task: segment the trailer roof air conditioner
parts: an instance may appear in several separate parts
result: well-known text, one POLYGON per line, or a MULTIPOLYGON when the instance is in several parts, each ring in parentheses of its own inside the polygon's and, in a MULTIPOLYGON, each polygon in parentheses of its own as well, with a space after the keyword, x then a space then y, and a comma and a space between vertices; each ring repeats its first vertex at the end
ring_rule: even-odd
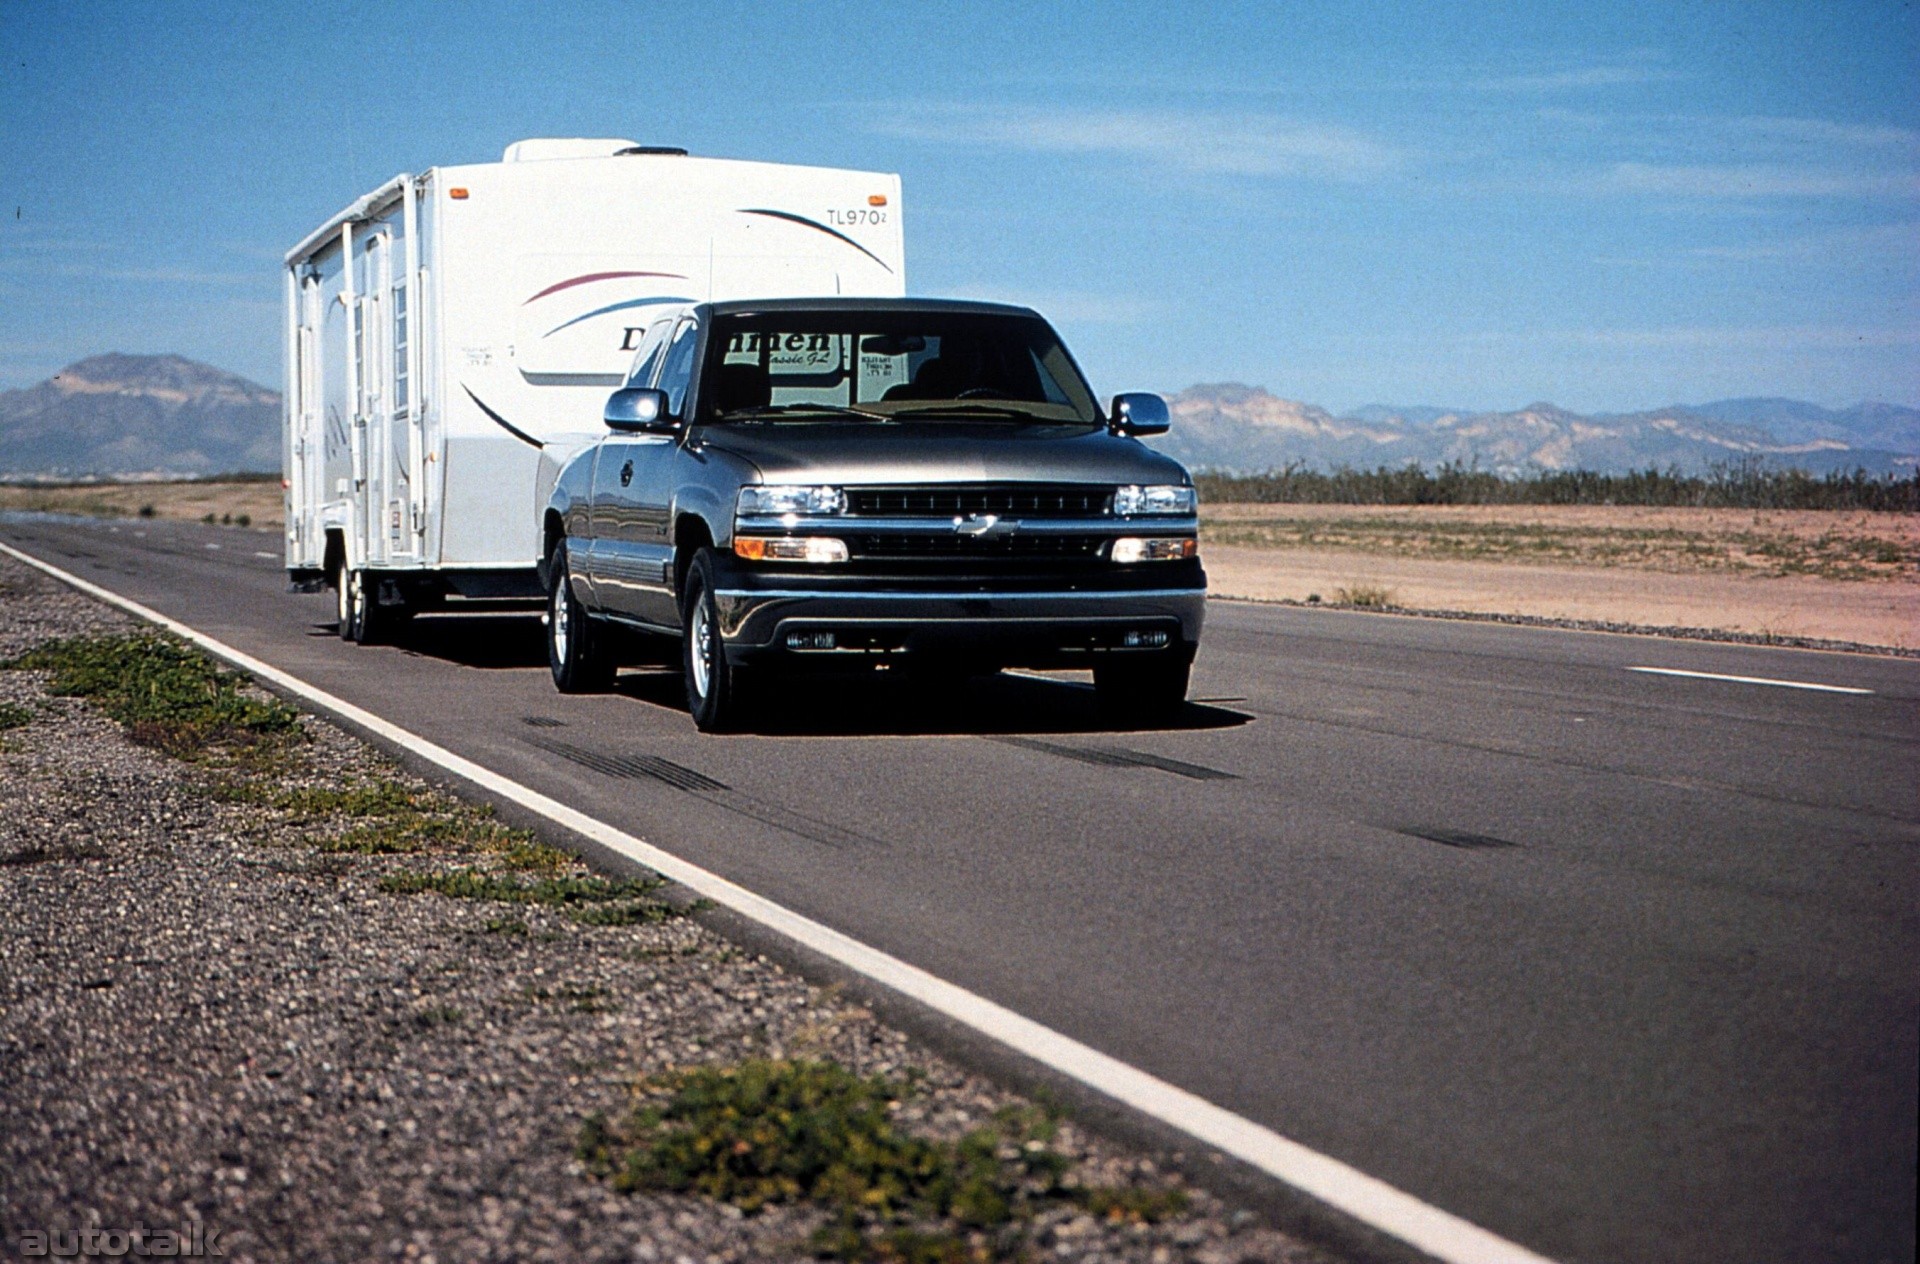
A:
POLYGON ((503 152, 502 162, 515 162, 602 157, 612 156, 624 150, 639 148, 636 141, 617 138, 531 138, 509 144, 503 152))

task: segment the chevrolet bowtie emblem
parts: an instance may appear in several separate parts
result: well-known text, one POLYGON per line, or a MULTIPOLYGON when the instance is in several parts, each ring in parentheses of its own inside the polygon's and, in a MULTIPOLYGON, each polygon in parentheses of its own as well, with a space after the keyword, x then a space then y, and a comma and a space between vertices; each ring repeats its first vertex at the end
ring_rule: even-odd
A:
POLYGON ((954 528, 957 533, 975 537, 984 537, 1011 534, 1014 529, 1013 524, 1003 523, 997 515, 989 514, 975 514, 954 518, 954 528))

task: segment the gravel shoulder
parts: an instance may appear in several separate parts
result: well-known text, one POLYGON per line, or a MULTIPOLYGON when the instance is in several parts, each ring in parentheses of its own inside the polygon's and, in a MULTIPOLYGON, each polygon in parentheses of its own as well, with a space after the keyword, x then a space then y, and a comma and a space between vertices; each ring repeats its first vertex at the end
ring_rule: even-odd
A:
MULTIPOLYGON (((808 1258, 801 1244, 828 1213, 803 1201, 754 1213, 694 1195, 616 1192, 574 1157, 585 1120, 627 1110, 642 1079, 671 1069, 801 1057, 918 1082, 899 1110, 902 1127, 953 1136, 1019 1099, 922 1048, 831 990, 817 989, 685 916, 590 925, 561 908, 383 891, 380 880, 406 872, 450 872, 470 856, 364 853, 340 845, 358 825, 286 806, 349 786, 392 785, 424 802, 443 795, 330 723, 305 715, 297 757, 263 770, 175 758, 136 742, 86 700, 49 695, 46 671, 0 671, 0 706, 31 717, 0 733, 0 930, 0 1238, 11 1258, 29 1230, 205 1227, 231 1260, 760 1261, 808 1258)), ((1190 1210, 1161 1220, 1051 1205, 1022 1230, 1034 1258, 1215 1264, 1327 1259, 1173 1176, 1174 1156, 1133 1153, 1067 1122, 1051 1143, 1086 1186, 1182 1191, 1190 1210)), ((128 631, 130 621, 28 569, 0 558, 0 660, 56 637, 128 631)), ((592 881, 584 865, 562 859, 554 877, 592 881)))

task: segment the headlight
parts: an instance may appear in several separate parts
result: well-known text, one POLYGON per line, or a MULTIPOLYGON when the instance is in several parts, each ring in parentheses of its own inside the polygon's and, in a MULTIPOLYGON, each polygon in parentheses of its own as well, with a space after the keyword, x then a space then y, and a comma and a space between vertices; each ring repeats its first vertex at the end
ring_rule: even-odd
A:
POLYGON ((1117 487, 1113 502, 1113 513, 1123 516, 1150 515, 1190 515, 1195 512, 1197 502, 1194 489, 1188 486, 1174 485, 1129 485, 1117 487))
POLYGON ((743 516, 814 515, 830 515, 843 513, 846 507, 846 497, 841 488, 829 486, 767 485, 743 487, 739 493, 736 511, 743 516))

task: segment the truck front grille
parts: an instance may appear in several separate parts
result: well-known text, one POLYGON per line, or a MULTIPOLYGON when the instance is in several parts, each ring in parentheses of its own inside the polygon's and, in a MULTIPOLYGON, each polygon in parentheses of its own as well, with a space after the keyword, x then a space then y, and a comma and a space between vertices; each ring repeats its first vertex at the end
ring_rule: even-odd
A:
POLYGON ((947 559, 1002 559, 1063 560, 1095 558, 1106 537, 1093 535, 1013 535, 994 537, 952 535, 853 533, 844 537, 854 560, 947 559))
POLYGON ((856 487, 846 489, 849 515, 872 517, 953 517, 979 514, 1046 519, 1101 517, 1109 515, 1113 491, 1112 486, 1069 484, 980 484, 915 487, 856 487))

